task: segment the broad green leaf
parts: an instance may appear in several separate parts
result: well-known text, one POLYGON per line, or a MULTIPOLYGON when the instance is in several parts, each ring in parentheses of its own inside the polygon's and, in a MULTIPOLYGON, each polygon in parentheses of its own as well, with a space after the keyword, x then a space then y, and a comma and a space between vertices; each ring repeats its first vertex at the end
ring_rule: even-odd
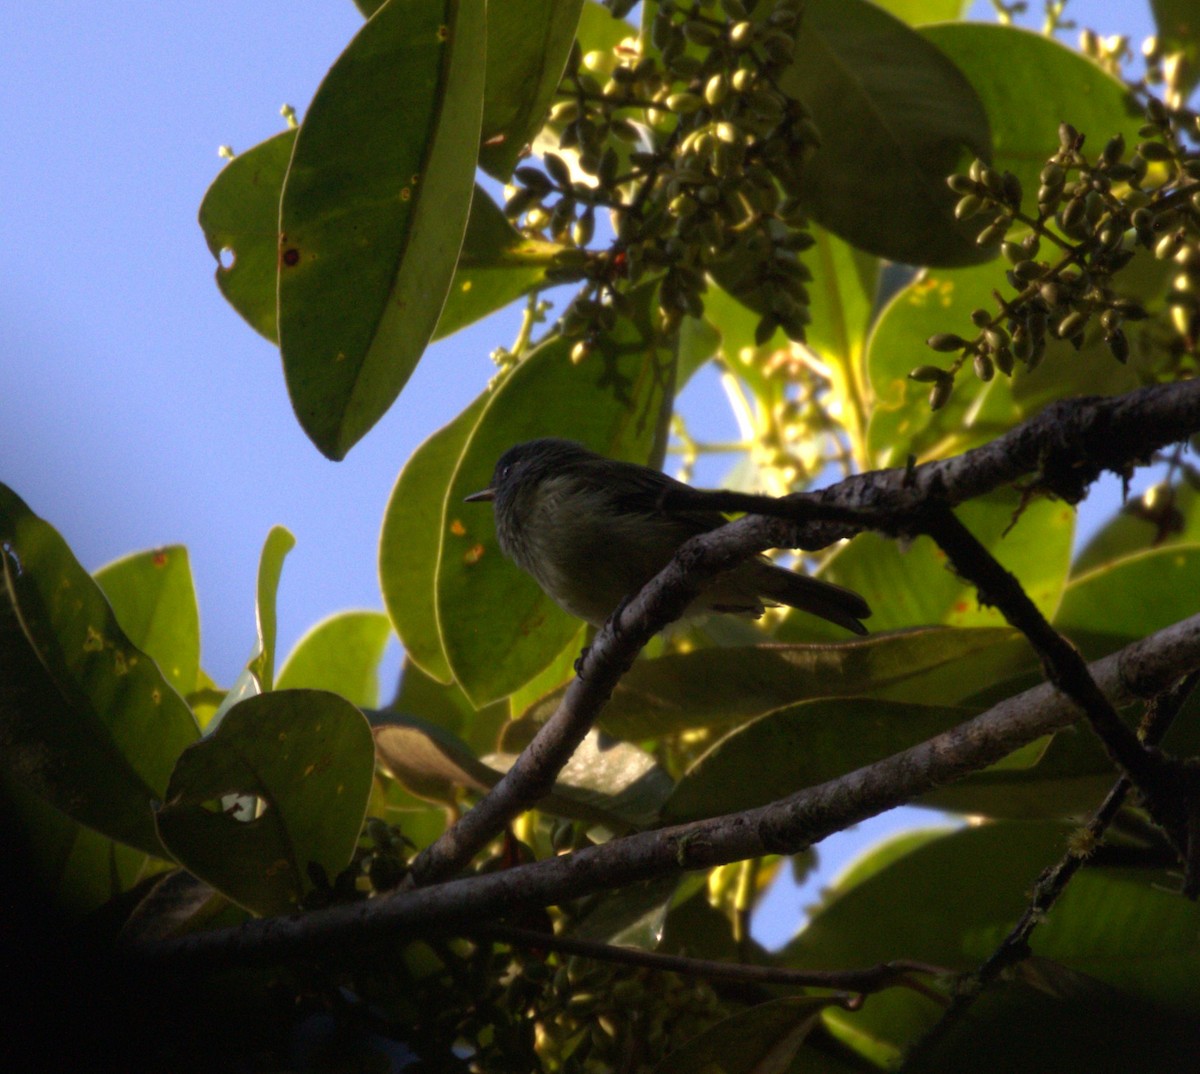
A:
POLYGON ((386 711, 419 718, 461 738, 476 755, 491 753, 499 747, 501 732, 509 723, 509 708, 506 702, 498 701, 477 710, 457 685, 440 683, 428 676, 409 658, 405 659, 399 693, 386 711))
POLYGON ((378 666, 390 634, 390 623, 383 613, 368 611, 351 611, 336 614, 315 625, 301 638, 285 662, 276 680, 275 689, 309 688, 326 690, 338 694, 361 709, 378 707, 378 666))
POLYGON ((505 0, 501 3, 489 3, 487 13, 487 60, 479 162, 484 171, 503 182, 508 179, 519 156, 541 126, 564 69, 580 19, 582 0, 505 0))
MULTIPOLYGON (((997 609, 980 606, 975 591, 948 568, 943 553, 929 537, 919 537, 903 549, 896 541, 866 532, 853 540, 831 559, 821 577, 856 590, 866 598, 874 613, 867 623, 873 631, 940 623, 962 627, 1003 626, 1005 621, 997 609)), ((1021 495, 1007 488, 956 507, 956 516, 1018 580, 1042 613, 1050 617, 1058 606, 1066 580, 1074 527, 1074 510, 1061 502, 1040 499, 1021 507, 1021 495)), ((790 616, 785 636, 801 627, 811 636, 828 635, 822 622, 808 617, 790 616)))
POLYGON ((1096 568, 1112 564, 1115 560, 1133 553, 1186 544, 1200 544, 1200 497, 1186 482, 1171 486, 1156 485, 1129 503, 1089 540, 1072 565, 1073 574, 1080 575, 1096 568), (1160 532, 1156 523, 1141 516, 1141 511, 1160 510, 1167 501, 1171 504, 1181 525, 1179 529, 1160 532))
POLYGON ((256 612, 257 638, 254 651, 246 667, 254 676, 261 691, 269 691, 274 688, 274 672, 277 626, 277 594, 284 560, 295 544, 295 537, 284 527, 275 525, 269 533, 261 553, 256 585, 256 612))
POLYGON ((448 424, 430 436, 415 450, 398 477, 385 510, 379 548, 379 572, 384 603, 394 628, 411 661, 427 675, 440 683, 450 683, 453 678, 444 654, 435 611, 437 562, 445 535, 441 524, 447 492, 460 456, 492 394, 485 390, 473 403, 448 424))
MULTIPOLYGON (((601 716, 604 729, 621 738, 641 740, 701 727, 720 727, 749 720, 786 706, 820 697, 870 696, 885 699, 947 705, 959 703, 988 683, 1008 679, 1035 662, 1023 638, 1010 629, 932 627, 833 644, 807 645, 772 644, 701 649, 638 661, 621 680, 601 716)), ((564 690, 560 688, 538 700, 524 712, 524 721, 543 721, 556 709, 564 690)))
POLYGON ((1088 151, 1098 153, 1108 139, 1121 132, 1131 148, 1138 143, 1139 112, 1125 86, 1079 53, 1042 34, 1010 26, 971 22, 923 27, 919 33, 958 65, 982 103, 991 126, 994 167, 1013 172, 1021 183, 1027 206, 1033 206, 1039 184, 1038 176, 1048 157, 1059 149, 1057 127, 1066 120, 1087 136, 1088 151))
POLYGON ((545 435, 567 435, 608 456, 645 462, 662 443, 664 410, 672 399, 673 355, 653 345, 655 335, 648 318, 649 288, 634 296, 636 322, 621 317, 613 331, 600 339, 593 354, 577 366, 570 360, 571 342, 555 336, 540 346, 505 379, 491 397, 467 441, 446 497, 437 580, 437 616, 444 652, 457 682, 477 706, 512 692, 532 678, 558 655, 579 629, 579 623, 555 606, 528 576, 502 557, 496 542, 490 504, 463 504, 463 497, 488 486, 498 457, 514 444, 545 435))
POLYGON ((877 5, 910 25, 918 26, 923 24, 955 20, 961 17, 969 6, 969 0, 875 0, 877 5))
MULTIPOLYGON (((223 295, 254 329, 272 342, 278 342, 276 317, 279 249, 279 201, 296 133, 289 129, 235 157, 217 176, 201 204, 200 221, 210 249, 219 262, 215 277, 223 295)), ((442 338, 506 305, 543 281, 545 270, 561 248, 555 244, 522 236, 510 223, 486 191, 476 185, 454 278, 432 338, 442 338)))
POLYGON ((161 840, 183 866, 235 902, 259 915, 293 911, 312 885, 308 866, 318 865, 331 880, 349 863, 363 822, 373 774, 374 754, 370 729, 360 711, 339 696, 318 690, 287 690, 253 696, 230 709, 215 732, 183 753, 172 775, 165 802, 155 816, 161 840), (221 801, 234 796, 256 799, 263 806, 257 816, 226 812, 221 801))
MULTIPOLYGON (((1092 325, 1079 352, 1066 341, 1050 339, 1042 362, 1031 372, 1019 366, 1011 381, 1000 374, 984 385, 968 371, 961 372, 951 402, 934 413, 928 407, 929 386, 908 380, 909 371, 921 364, 950 365, 926 346, 925 340, 935 333, 953 331, 969 336, 975 331, 969 316, 974 308, 996 309, 992 293, 997 287, 1004 291, 1003 273, 994 265, 954 271, 927 271, 894 297, 876 323, 869 340, 867 363, 875 404, 868 432, 869 453, 873 466, 901 466, 910 453, 920 461, 957 454, 994 438, 998 433, 1037 413, 1049 402, 1069 394, 1108 395, 1131 390, 1149 379, 1166 354, 1161 342, 1161 326, 1153 319, 1126 325, 1132 351, 1128 364, 1117 363, 1103 342, 1098 325, 1092 325)), ((1171 271, 1148 252, 1141 249, 1119 278, 1120 293, 1151 305, 1165 288, 1171 271)))
POLYGON ((954 221, 955 198, 945 184, 945 178, 975 156, 990 156, 988 117, 970 84, 950 59, 902 22, 864 0, 818 0, 807 5, 797 38, 794 62, 779 79, 779 89, 806 105, 820 132, 821 143, 800 165, 794 192, 817 221, 860 249, 903 263, 949 265, 974 263, 992 256, 972 241, 979 225, 954 221))
POLYGON ((177 755, 199 735, 191 712, 154 663, 126 637, 97 583, 83 569, 55 529, 34 514, 14 492, 0 484, 0 553, 3 587, 0 598, 0 758, 9 777, 45 798, 75 820, 148 853, 162 853, 152 821, 151 802, 162 798, 177 755))
POLYGON ((626 20, 614 18, 609 10, 596 0, 584 0, 580 16, 577 35, 582 53, 597 50, 611 51, 625 39, 636 36, 637 30, 626 20))
POLYGON ((1200 611, 1200 544, 1174 546, 1137 553, 1091 571, 1073 580, 1066 589, 1053 625, 1073 639, 1090 659, 1109 652, 1200 611))
MULTIPOLYGON (((889 854, 889 863, 851 887, 836 885, 823 909, 783 952, 784 963, 797 966, 864 965, 890 958, 913 958, 956 969, 974 969, 993 951, 1026 907, 1029 885, 1066 850, 1069 829, 1055 825, 1004 823, 965 828, 921 845, 897 860, 886 845, 870 854, 889 854)), ((1031 938, 1034 953, 1148 999, 1195 1008, 1200 991, 1188 967, 1194 965, 1198 915, 1196 906, 1161 888, 1165 877, 1159 872, 1122 872, 1086 869, 1079 873, 1031 938)), ((930 1004, 913 1004, 893 991, 874 998, 858 1015, 831 1014, 831 1020, 853 1032, 878 1035, 900 1049, 938 1018, 930 1004)))
POLYGON ((199 211, 199 221, 210 251, 219 263, 214 277, 222 294, 251 327, 272 342, 277 342, 277 283, 279 255, 279 199, 296 138, 296 130, 285 130, 233 158, 220 172, 207 190, 199 211))
POLYGON ((673 823, 757 807, 882 759, 958 724, 973 714, 972 710, 857 698, 808 701, 767 714, 722 738, 683 775, 666 805, 663 817, 673 823))
POLYGON ((129 556, 103 567, 94 574, 129 640, 153 659, 172 686, 183 696, 197 688, 200 654, 199 614, 187 550, 184 546, 170 546, 129 556))
MULTIPOLYGON (((822 1010, 841 1001, 833 998, 810 996, 791 996, 760 1003, 725 1019, 696 1036, 654 1067, 655 1074, 692 1074, 701 1070, 707 1074, 782 1074, 795 1069, 792 1062, 803 1047, 805 1039, 819 1023, 822 1010)), ((799 1070, 809 1069, 801 1064, 799 1070)))
POLYGON ((563 248, 555 244, 524 236, 514 228, 485 190, 476 185, 462 248, 449 291, 432 338, 439 340, 497 310, 544 283, 546 270, 563 248))
POLYGON ((1200 983, 1194 970, 1200 951, 1200 908, 1174 891, 1166 873, 1150 870, 1083 869, 1034 935, 1033 946, 1036 953, 1103 981, 1130 994, 1200 1014, 1200 983))
POLYGON ((280 201, 279 337, 289 392, 302 427, 322 452, 337 460, 384 414, 407 380, 437 325, 460 251, 471 199, 483 92, 484 0, 390 0, 366 23, 326 75, 299 130, 280 201))

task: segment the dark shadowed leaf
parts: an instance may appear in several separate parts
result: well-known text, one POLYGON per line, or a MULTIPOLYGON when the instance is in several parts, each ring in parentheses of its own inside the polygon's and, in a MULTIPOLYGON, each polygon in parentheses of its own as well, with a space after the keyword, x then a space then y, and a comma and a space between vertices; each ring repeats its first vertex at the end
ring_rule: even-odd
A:
POLYGON ((186 868, 232 900, 260 915, 292 911, 312 885, 308 867, 318 865, 331 880, 348 864, 364 818, 374 767, 373 739, 365 718, 353 705, 334 694, 315 690, 288 690, 254 696, 229 709, 216 731, 181 755, 156 820, 162 842, 186 868), (222 804, 234 797, 257 800, 260 807, 227 811, 222 804))
POLYGON ((4 589, 0 596, 0 757, 10 778, 47 799, 72 818, 149 853, 161 853, 151 817, 151 801, 162 798, 175 758, 199 733, 190 711, 151 659, 133 645, 123 631, 98 585, 82 568, 58 533, 7 487, 0 484, 0 545, 4 589))
MULTIPOLYGON (((602 716, 602 726, 619 737, 638 740, 700 727, 719 727, 749 720, 785 706, 822 697, 871 695, 878 698, 934 704, 956 704, 991 682, 1008 679, 1033 662, 1028 646, 1015 631, 1005 628, 954 628, 934 627, 833 644, 740 646, 702 649, 638 661, 619 683, 602 716)), ((535 702, 523 715, 524 719, 541 722, 553 712, 565 689, 558 689, 535 702)))
POLYGON ((958 724, 972 714, 970 710, 856 698, 810 701, 772 712, 727 735, 701 757, 679 781, 663 814, 672 823, 757 807, 884 758, 958 724))
POLYGON ((974 263, 992 256, 972 241, 977 227, 954 221, 955 199, 944 178, 976 156, 990 156, 988 118, 970 83, 947 57, 902 22, 864 0, 820 0, 807 6, 797 38, 795 60, 780 79, 780 89, 807 106, 820 133, 821 143, 801 165, 795 192, 817 221, 861 249, 902 263, 952 265, 974 263))
POLYGON ((781 1074, 797 1068, 792 1065, 809 1033, 819 1024, 822 1010, 841 1001, 831 997, 793 996, 761 1003, 724 1020, 694 1038, 655 1067, 655 1074, 691 1074, 700 1070, 710 1074, 781 1074))
POLYGON ((920 34, 956 63, 980 98, 991 126, 994 167, 1016 174, 1031 213, 1039 184, 1038 176, 1048 157, 1058 149, 1058 125, 1066 120, 1087 136, 1087 151, 1097 154, 1111 136, 1122 133, 1130 146, 1137 145, 1140 110, 1131 107, 1131 98, 1124 85, 1077 52, 1047 36, 1015 27, 975 22, 922 27, 920 34))

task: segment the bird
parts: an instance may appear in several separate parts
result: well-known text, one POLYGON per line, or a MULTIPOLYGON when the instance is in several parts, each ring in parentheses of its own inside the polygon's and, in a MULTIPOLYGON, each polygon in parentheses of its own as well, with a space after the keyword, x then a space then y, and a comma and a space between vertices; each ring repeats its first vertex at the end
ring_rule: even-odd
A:
MULTIPOLYGON (((567 438, 540 438, 515 445, 500 455, 489 487, 465 497, 465 502, 493 502, 497 540, 503 553, 534 579, 545 593, 570 614, 599 628, 667 564, 680 546, 690 538, 725 525, 728 518, 714 510, 664 508, 665 493, 690 487, 648 466, 606 458, 567 438)), ((787 605, 829 621, 859 635, 868 633, 860 620, 872 614, 866 600, 852 590, 781 567, 760 554, 711 579, 684 612, 684 618, 723 612, 757 618, 769 607, 787 605)))

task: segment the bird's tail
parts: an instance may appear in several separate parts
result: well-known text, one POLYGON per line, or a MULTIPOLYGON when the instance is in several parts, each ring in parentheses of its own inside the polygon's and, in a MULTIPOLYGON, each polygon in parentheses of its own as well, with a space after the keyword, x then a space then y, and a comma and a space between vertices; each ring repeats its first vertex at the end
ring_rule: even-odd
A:
POLYGON ((852 590, 777 566, 771 565, 759 574, 763 584, 760 591, 762 597, 790 606, 832 622, 860 635, 868 634, 867 629, 860 620, 871 616, 871 609, 864 598, 852 590))

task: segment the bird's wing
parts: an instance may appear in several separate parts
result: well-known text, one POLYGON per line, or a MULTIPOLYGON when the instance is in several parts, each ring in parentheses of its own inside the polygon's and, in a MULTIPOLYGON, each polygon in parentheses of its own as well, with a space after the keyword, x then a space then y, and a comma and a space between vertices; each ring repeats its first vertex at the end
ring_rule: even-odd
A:
MULTIPOLYGON (((616 505, 624 512, 652 517, 669 518, 672 523, 694 535, 712 530, 728 521, 720 512, 708 510, 665 508, 663 502, 665 494, 671 490, 691 491, 689 486, 655 470, 629 463, 627 468, 623 465, 621 488, 613 491, 616 505)), ((606 484, 602 469, 598 468, 595 477, 606 484)))

